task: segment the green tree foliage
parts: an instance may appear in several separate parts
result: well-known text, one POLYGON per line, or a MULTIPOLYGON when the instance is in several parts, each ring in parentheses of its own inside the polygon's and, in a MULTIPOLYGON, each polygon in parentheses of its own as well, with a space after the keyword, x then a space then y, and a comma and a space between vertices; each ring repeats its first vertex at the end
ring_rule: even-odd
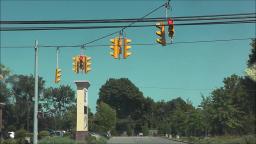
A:
POLYGON ((99 102, 97 106, 97 111, 95 115, 95 120, 98 127, 99 131, 103 131, 104 132, 110 131, 114 129, 116 124, 116 111, 113 109, 107 104, 103 102, 99 102))
POLYGON ((49 103, 44 103, 43 107, 44 107, 46 112, 55 115, 62 115, 66 112, 67 108, 75 104, 75 94, 74 90, 72 90, 70 86, 66 85, 68 86, 61 85, 60 87, 54 88, 50 87, 50 88, 45 89, 44 94, 44 98, 41 100, 46 101, 49 103))
POLYGON ((251 45, 252 49, 251 50, 251 54, 249 56, 248 62, 247 63, 248 67, 249 67, 255 63, 256 63, 256 38, 252 39, 251 45))
MULTIPOLYGON (((22 75, 12 75, 6 80, 10 86, 11 88, 11 93, 10 97, 11 105, 7 106, 9 113, 7 113, 7 119, 9 119, 9 120, 6 125, 15 125, 15 127, 19 129, 22 128, 26 129, 28 131, 32 129, 33 109, 34 86, 34 78, 32 75, 28 76, 22 75)), ((43 89, 44 89, 44 81, 40 76, 39 79, 39 95, 41 94, 43 89)))
POLYGON ((239 134, 244 133, 253 132, 255 128, 255 118, 252 117, 255 116, 255 109, 252 109, 253 107, 255 108, 255 98, 250 96, 247 89, 248 88, 244 83, 245 79, 236 75, 232 75, 224 79, 223 84, 224 82, 224 87, 216 89, 212 92, 211 96, 207 98, 203 98, 201 105, 203 109, 203 118, 205 121, 205 130, 209 131, 213 134, 219 135, 228 134, 239 134))
POLYGON ((0 103, 9 103, 10 91, 7 87, 6 78, 8 78, 10 74, 10 70, 4 66, 5 65, 0 64, 0 76, 1 74, 0 81, 0 103))
MULTIPOLYGON (((5 77, 0 82, 0 102, 6 103, 3 113, 4 117, 3 123, 6 131, 12 130, 13 131, 21 129, 25 129, 28 131, 32 131, 33 119, 33 108, 34 100, 33 102, 34 94, 34 77, 31 75, 28 76, 24 75, 10 75, 10 72, 5 66, 1 65, 1 74, 5 77)), ((69 130, 75 128, 75 121, 76 115, 75 111, 76 109, 74 104, 75 100, 75 94, 73 90, 68 86, 61 86, 57 88, 44 88, 44 82, 43 78, 39 77, 39 111, 38 115, 39 121, 39 130, 58 129, 62 129, 69 130)))
POLYGON ((39 119, 42 124, 39 128, 40 130, 51 129, 61 129, 70 130, 74 128, 75 127, 76 117, 75 96, 75 92, 71 88, 71 87, 67 85, 68 86, 61 85, 60 87, 54 88, 50 87, 45 89, 44 92, 43 98, 40 99, 42 103, 40 105, 40 110, 42 113, 41 117, 39 119), (48 121, 45 124, 44 121, 48 121))
POLYGON ((1 77, 0 80, 2 81, 6 80, 6 77, 7 79, 10 74, 10 70, 5 66, 1 64, 0 65, 0 73, 1 77))
POLYGON ((0 103, 8 103, 9 102, 8 99, 10 95, 10 91, 7 87, 6 83, 2 81, 0 81, 0 103))
POLYGON ((116 110, 117 112, 117 117, 120 118, 125 118, 129 115, 136 119, 141 113, 142 102, 144 98, 143 97, 142 92, 140 92, 138 88, 129 80, 125 78, 120 78, 122 79, 109 79, 100 89, 98 102, 102 101, 106 103, 116 110))

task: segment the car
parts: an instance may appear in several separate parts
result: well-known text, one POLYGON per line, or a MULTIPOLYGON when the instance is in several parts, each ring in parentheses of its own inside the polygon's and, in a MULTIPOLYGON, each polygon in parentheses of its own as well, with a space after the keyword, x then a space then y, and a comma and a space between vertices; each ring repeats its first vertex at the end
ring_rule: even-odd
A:
POLYGON ((14 139, 15 135, 15 132, 11 131, 12 132, 8 132, 8 137, 12 139, 14 139))
POLYGON ((94 137, 97 139, 101 138, 100 137, 100 135, 93 132, 88 132, 89 136, 94 137))

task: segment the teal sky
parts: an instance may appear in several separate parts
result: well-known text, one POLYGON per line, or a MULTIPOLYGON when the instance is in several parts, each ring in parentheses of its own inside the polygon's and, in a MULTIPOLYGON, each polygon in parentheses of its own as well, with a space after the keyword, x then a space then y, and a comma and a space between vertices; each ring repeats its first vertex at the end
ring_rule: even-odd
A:
MULTIPOLYGON (((208 95, 212 89, 222 86, 222 79, 233 74, 244 75, 244 71, 250 50, 250 40, 239 41, 208 43, 180 44, 171 45, 164 47, 159 45, 145 46, 132 46, 131 50, 133 54, 125 60, 118 60, 114 59, 109 55, 110 47, 90 47, 86 49, 85 54, 92 57, 92 71, 87 74, 74 74, 72 70, 72 57, 81 53, 79 48, 61 48, 59 60, 59 65, 62 70, 62 79, 60 84, 55 84, 54 80, 56 64, 56 48, 39 48, 39 75, 45 79, 47 87, 51 86, 55 87, 61 84, 68 85, 75 89, 74 80, 86 80, 90 81, 91 85, 89 89, 89 104, 94 112, 97 98, 98 99, 99 88, 110 78, 118 78, 125 77, 130 79, 143 92, 144 96, 148 96, 157 101, 162 100, 166 101, 179 97, 186 99, 190 99, 196 107, 201 101, 201 94, 208 95)), ((1 20, 50 20, 93 19, 130 18, 140 18, 166 1, 160 0, 76 0, 71 1, 65 0, 1 0, 1 20)), ((39 45, 73 45, 85 43, 117 30, 118 29, 99 29, 97 30, 81 30, 47 31, 1 32, 1 47, 8 46, 29 46, 26 48, 1 48, 1 63, 5 65, 11 69, 12 73, 19 74, 34 74, 34 49, 32 48, 35 40, 39 40, 39 45)), ((241 13, 251 13, 256 11, 254 0, 171 0, 172 10, 168 12, 168 16, 183 16, 206 15, 241 13)), ((183 26, 175 26, 175 35, 174 42, 223 39, 246 38, 255 37, 255 24, 234 24, 232 25, 183 26)), ((157 36, 155 35, 156 27, 146 27, 144 28, 129 28, 125 30, 127 37, 132 39, 132 43, 154 43, 157 36)), ((163 8, 148 17, 165 17, 165 12, 163 8)), ((111 36, 92 44, 110 44, 109 39, 115 36, 111 36)))

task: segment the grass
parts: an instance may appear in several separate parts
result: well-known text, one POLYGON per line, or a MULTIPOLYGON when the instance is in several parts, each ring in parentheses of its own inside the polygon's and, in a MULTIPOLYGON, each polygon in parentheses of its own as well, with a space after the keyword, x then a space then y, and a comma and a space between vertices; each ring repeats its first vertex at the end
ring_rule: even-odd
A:
POLYGON ((39 144, 106 144, 107 140, 105 139, 107 138, 101 137, 98 139, 97 139, 93 137, 91 137, 87 138, 87 142, 83 141, 84 142, 76 142, 75 140, 71 139, 68 137, 46 137, 39 141, 39 144))
POLYGON ((225 136, 209 137, 205 138, 191 137, 182 138, 182 140, 190 142, 197 144, 256 144, 256 135, 247 135, 245 136, 225 136))
POLYGON ((43 138, 43 139, 39 141, 39 144, 75 144, 77 143, 73 140, 67 137, 47 137, 43 138))

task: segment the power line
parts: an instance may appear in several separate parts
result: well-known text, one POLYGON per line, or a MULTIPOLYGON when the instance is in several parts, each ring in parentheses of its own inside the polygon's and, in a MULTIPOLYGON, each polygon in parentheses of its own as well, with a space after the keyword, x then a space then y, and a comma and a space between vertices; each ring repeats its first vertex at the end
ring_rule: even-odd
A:
MULTIPOLYGON (((122 31, 128 27, 131 26, 136 22, 133 22, 128 25, 125 27, 124 26, 121 30, 105 35, 100 37, 96 39, 83 44, 81 45, 87 45, 95 42, 108 37, 118 33, 121 31, 122 31)), ((166 5, 166 3, 163 4, 156 8, 151 11, 147 14, 140 18, 142 19, 146 17, 155 12, 166 5)), ((167 4, 168 3, 171 1, 169 0, 168 0, 167 4)))
MULTIPOLYGON (((223 39, 209 40, 193 41, 184 41, 169 43, 166 44, 168 45, 185 44, 204 43, 208 43, 223 42, 238 41, 249 40, 253 38, 234 38, 232 39, 223 39)), ((57 48, 55 47, 64 48, 70 48, 79 47, 75 45, 39 45, 39 47, 46 48, 57 48)), ((32 45, 30 46, 0 46, 0 48, 7 48, 5 49, 12 48, 35 48, 32 45)), ((135 44, 131 44, 131 46, 145 46, 156 45, 160 45, 157 43, 133 43, 135 44)), ((101 45, 88 45, 85 47, 107 47, 110 45, 99 44, 101 45)))
MULTIPOLYGON (((123 28, 124 26, 85 26, 72 27, 68 26, 70 27, 1 27, 0 31, 30 31, 47 30, 70 30, 87 29, 107 29, 112 28, 110 29, 117 28, 123 28)), ((225 24, 235 24, 252 23, 256 23, 256 19, 248 19, 250 20, 246 20, 230 21, 221 21, 207 22, 189 23, 180 23, 174 25, 176 26, 181 26, 198 25, 208 25, 225 24)), ((125 27, 125 28, 143 27, 149 27, 156 26, 152 24, 148 24, 146 25, 133 25, 125 26, 125 27)), ((119 31, 117 32, 113 32, 116 33, 121 32, 119 31)), ((113 33, 110 34, 113 35, 113 33)), ((167 26, 169 25, 164 25, 167 26)), ((109 36, 108 34, 107 36, 109 36)))
MULTIPOLYGON (((180 88, 168 87, 164 87, 150 86, 139 86, 139 88, 153 89, 157 89, 170 90, 180 90, 184 91, 182 90, 189 91, 212 91, 218 88, 207 88, 209 89, 203 88, 180 88)), ((248 89, 246 89, 246 91, 251 92, 256 92, 256 90, 248 89)))
MULTIPOLYGON (((0 21, 0 24, 16 24, 14 25, 21 24, 81 24, 102 23, 118 23, 137 22, 135 23, 142 22, 154 22, 166 20, 166 18, 164 17, 160 17, 156 18, 140 18, 120 19, 108 19, 88 20, 57 20, 31 21, 0 21)), ((215 15, 209 15, 191 16, 187 16, 173 17, 171 18, 175 21, 188 21, 207 20, 214 20, 233 19, 237 19, 254 18, 256 17, 256 13, 240 13, 239 14, 235 14, 215 15)))

